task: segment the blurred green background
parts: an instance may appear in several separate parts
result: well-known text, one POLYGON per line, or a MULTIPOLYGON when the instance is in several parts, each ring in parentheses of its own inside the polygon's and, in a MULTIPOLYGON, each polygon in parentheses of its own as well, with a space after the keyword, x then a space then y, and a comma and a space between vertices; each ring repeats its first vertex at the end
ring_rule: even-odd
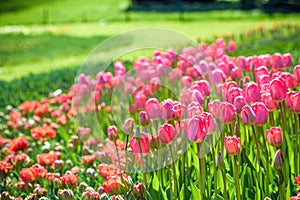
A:
MULTIPOLYGON (((189 36, 194 39, 198 38, 205 39, 211 38, 216 35, 220 36, 225 33, 242 33, 246 30, 261 25, 270 27, 277 23, 284 23, 299 24, 300 18, 297 13, 268 13, 255 7, 255 0, 250 10, 241 10, 242 5, 241 1, 216 1, 212 3, 201 3, 176 1, 176 4, 166 4, 162 1, 141 3, 140 1, 116 0, 35 0, 28 1, 18 0, 1 0, 0 13, 0 80, 11 80, 25 76, 31 73, 39 73, 60 68, 80 66, 90 51, 106 38, 124 31, 140 27, 159 27, 172 29, 189 36), (198 8, 202 12, 195 12, 198 8), (146 7, 152 10, 147 12, 146 7), (180 2, 180 7, 176 6, 180 2)), ((266 2, 262 1, 258 6, 266 2)))

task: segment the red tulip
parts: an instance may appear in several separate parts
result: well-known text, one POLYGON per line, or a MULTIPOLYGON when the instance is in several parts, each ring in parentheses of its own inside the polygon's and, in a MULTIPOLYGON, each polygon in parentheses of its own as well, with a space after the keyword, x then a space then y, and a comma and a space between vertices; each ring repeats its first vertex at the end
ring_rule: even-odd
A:
POLYGON ((281 145, 283 141, 283 136, 281 128, 277 127, 273 127, 268 130, 266 130, 266 134, 267 140, 271 146, 277 147, 281 146, 281 145))
POLYGON ((166 144, 170 143, 175 137, 176 136, 174 127, 170 124, 165 124, 161 126, 158 130, 158 138, 160 139, 161 143, 166 144))
POLYGON ((285 99, 286 93, 286 87, 284 83, 282 81, 278 79, 275 79, 271 81, 270 86, 270 91, 272 98, 276 101, 283 101, 285 99))
POLYGON ((257 102, 261 100, 261 97, 260 90, 256 83, 252 82, 248 82, 250 83, 246 83, 243 88, 243 95, 248 103, 255 102, 257 102))
POLYGON ((224 138, 224 145, 226 150, 228 154, 233 155, 235 155, 239 153, 241 148, 240 140, 241 139, 235 136, 229 136, 224 138))
POLYGON ((133 190, 132 192, 135 198, 139 199, 139 197, 142 198, 145 196, 146 188, 144 184, 142 183, 137 184, 139 185, 134 185, 133 190))
POLYGON ((48 153, 45 153, 39 154, 37 159, 39 164, 44 166, 48 166, 54 164, 55 160, 57 160, 58 159, 56 154, 52 152, 48 153))
POLYGON ((256 116, 256 125, 261 126, 267 123, 269 112, 269 111, 265 105, 266 104, 264 104, 260 102, 255 102, 257 103, 253 103, 251 106, 256 116))
POLYGON ((203 116, 199 115, 197 115, 195 116, 189 120, 187 129, 186 134, 187 138, 191 141, 198 143, 202 143, 205 138, 207 134, 207 128, 206 130, 207 124, 206 120, 203 116))
POLYGON ((151 98, 147 100, 146 105, 146 110, 148 115, 150 119, 154 119, 155 120, 160 118, 161 114, 161 108, 160 104, 156 98, 151 98))
POLYGON ((103 188, 106 193, 111 194, 116 194, 116 195, 120 194, 124 194, 128 191, 130 190, 131 184, 131 178, 125 174, 121 172, 120 172, 115 175, 116 176, 111 176, 107 178, 105 182, 103 184, 103 188))
POLYGON ((140 136, 138 135, 139 136, 134 135, 130 140, 130 146, 132 150, 133 153, 137 154, 144 153, 148 153, 149 145, 149 139, 147 134, 142 132, 140 136))
POLYGON ((256 116, 253 110, 249 105, 245 105, 242 109, 241 113, 241 117, 243 124, 248 125, 254 125, 256 121, 256 116))
POLYGON ((113 126, 109 126, 107 129, 108 135, 108 137, 111 141, 116 142, 116 141, 119 137, 118 129, 114 124, 113 126))
POLYGON ((220 107, 220 118, 223 123, 228 124, 233 123, 235 121, 236 117, 236 108, 230 103, 224 102, 226 103, 222 103, 220 107))
POLYGON ((295 179, 295 180, 299 187, 300 185, 300 173, 295 179))
POLYGON ((138 120, 139 118, 139 123, 143 126, 148 126, 150 124, 150 120, 148 115, 146 111, 141 111, 139 114, 138 120))
POLYGON ((78 174, 74 175, 75 174, 64 174, 61 178, 62 184, 65 188, 69 188, 70 187, 75 188, 77 185, 78 178, 78 174))

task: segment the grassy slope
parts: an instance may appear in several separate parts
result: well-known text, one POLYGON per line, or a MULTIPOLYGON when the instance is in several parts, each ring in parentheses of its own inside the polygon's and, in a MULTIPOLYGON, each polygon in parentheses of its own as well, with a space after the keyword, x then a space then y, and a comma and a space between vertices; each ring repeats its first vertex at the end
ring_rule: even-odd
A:
POLYGON ((247 29, 257 27, 260 23, 267 27, 273 26, 274 22, 282 23, 286 22, 299 24, 300 20, 300 15, 278 15, 270 16, 254 11, 250 12, 234 11, 230 11, 198 13, 184 13, 184 21, 179 21, 177 13, 134 12, 130 14, 131 21, 124 21, 125 16, 122 10, 127 5, 127 1, 115 0, 89 0, 89 3, 83 0, 60 0, 46 1, 36 0, 26 1, 14 0, 6 1, 0 0, 1 5, 0 13, 0 80, 10 80, 24 76, 30 73, 38 73, 54 69, 66 67, 78 66, 83 63, 89 52, 93 50, 100 42, 109 37, 118 33, 140 27, 158 27, 172 29, 180 32, 194 39, 199 36, 204 39, 230 32, 236 33, 243 32, 247 29), (49 21, 54 25, 42 25, 42 11, 46 9, 49 13, 49 21), (24 26, 1 26, 7 24, 29 24, 24 26), (91 21, 95 22, 81 23, 82 20, 91 21))

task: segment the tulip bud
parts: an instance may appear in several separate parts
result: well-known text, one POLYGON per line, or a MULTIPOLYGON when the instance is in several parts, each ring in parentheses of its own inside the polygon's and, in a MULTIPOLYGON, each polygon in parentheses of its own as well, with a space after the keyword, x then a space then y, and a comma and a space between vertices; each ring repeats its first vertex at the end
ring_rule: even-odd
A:
POLYGON ((267 140, 271 146, 277 147, 281 146, 281 145, 283 141, 283 134, 281 128, 277 127, 273 127, 268 130, 266 130, 266 134, 267 140))
POLYGON ((144 197, 146 190, 146 188, 144 184, 143 183, 139 183, 139 184, 134 186, 133 189, 133 194, 135 198, 142 197, 144 197))
POLYGON ((226 150, 228 154, 233 155, 235 155, 239 153, 241 148, 240 142, 240 138, 239 138, 235 136, 229 136, 224 138, 224 145, 226 150))
POLYGON ((138 120, 139 118, 139 123, 143 126, 148 126, 150 124, 150 120, 148 115, 146 111, 141 111, 139 114, 138 120))
POLYGON ((57 170, 62 170, 63 166, 63 160, 55 160, 54 163, 54 169, 57 170))
POLYGON ((118 129, 114 124, 113 126, 109 126, 107 129, 109 141, 110 140, 114 142, 117 142, 115 141, 119 138, 118 129))
POLYGON ((109 198, 106 193, 102 193, 104 194, 101 194, 100 199, 101 200, 109 200, 109 198))
POLYGON ((225 168, 225 164, 224 159, 222 155, 222 152, 220 151, 218 152, 217 165, 219 169, 224 169, 225 168))
POLYGON ((280 149, 276 151, 274 158, 274 167, 278 170, 279 170, 283 167, 284 163, 284 160, 283 155, 280 149))
POLYGON ((81 182, 79 185, 79 190, 82 194, 85 190, 86 192, 86 188, 89 186, 84 182, 81 182))
POLYGON ((134 125, 134 120, 131 118, 127 118, 129 119, 126 119, 124 123, 123 130, 126 135, 131 135, 133 131, 134 125))
POLYGON ((241 115, 241 117, 243 124, 248 125, 254 125, 256 121, 256 116, 253 110, 250 106, 246 105, 242 108, 241 115))
POLYGON ((0 200, 11 200, 11 196, 10 196, 9 192, 5 191, 1 193, 3 194, 0 195, 0 200))
POLYGON ((174 127, 170 124, 165 124, 161 126, 158 130, 158 136, 161 142, 161 143, 166 144, 170 143, 175 137, 176 136, 174 127))
POLYGON ((59 189, 57 195, 59 198, 59 200, 74 200, 74 195, 72 191, 73 190, 67 189, 62 189, 64 190, 59 189))

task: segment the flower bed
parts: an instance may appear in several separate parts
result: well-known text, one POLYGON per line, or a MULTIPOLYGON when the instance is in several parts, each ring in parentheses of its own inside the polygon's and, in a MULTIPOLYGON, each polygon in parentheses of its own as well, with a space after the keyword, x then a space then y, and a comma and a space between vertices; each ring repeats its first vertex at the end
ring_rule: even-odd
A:
MULTIPOLYGON (((1 199, 186 199, 297 199, 297 188, 300 184, 300 114, 300 65, 296 64, 291 54, 286 52, 248 56, 233 56, 237 48, 233 38, 229 36, 227 44, 221 37, 209 45, 202 43, 195 47, 184 48, 177 52, 171 49, 166 51, 155 50, 153 58, 139 58, 133 64, 133 71, 127 70, 122 62, 115 62, 113 72, 100 72, 94 77, 82 73, 77 77, 77 81, 66 94, 59 90, 40 100, 25 101, 15 108, 9 108, 9 112, 1 114, 0 161, 1 199), (91 124, 91 114, 96 116, 101 129, 91 124), (123 96, 128 97, 128 101, 121 101, 123 96)), ((299 31, 299 27, 291 27, 291 30, 299 31)))

